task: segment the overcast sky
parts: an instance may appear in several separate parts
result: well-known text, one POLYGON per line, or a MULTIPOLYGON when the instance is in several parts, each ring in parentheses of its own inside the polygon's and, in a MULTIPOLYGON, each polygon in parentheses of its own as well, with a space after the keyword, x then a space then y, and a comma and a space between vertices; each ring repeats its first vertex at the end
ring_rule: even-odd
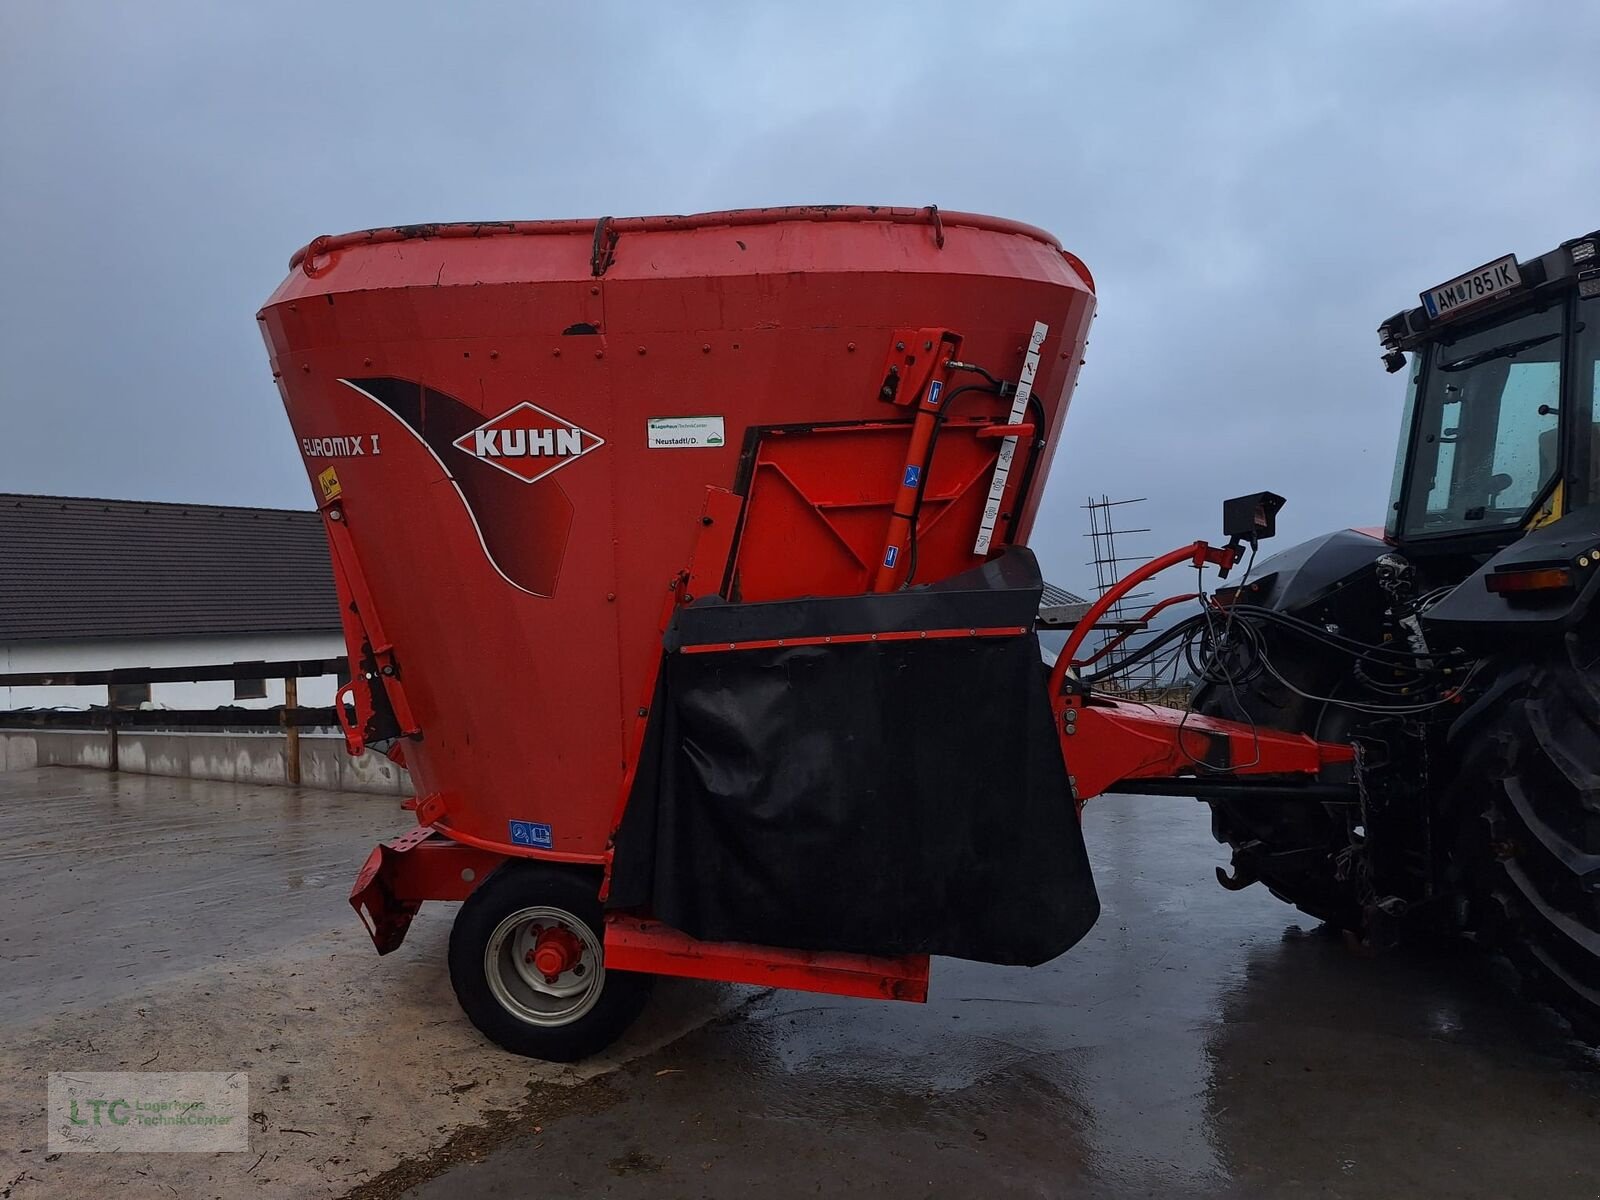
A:
POLYGON ((1035 540, 1051 576, 1081 586, 1085 495, 1145 496, 1146 550, 1216 533, 1221 498, 1266 487, 1284 493, 1283 543, 1343 524, 1381 524, 1402 389, 1379 365, 1374 328, 1427 286, 1511 250, 1526 258, 1600 225, 1600 6, 1574 3, 1108 3, 829 4, 109 3, 0 2, 0 490, 308 507, 311 494, 268 372, 253 313, 284 275, 288 253, 319 233, 414 221, 658 213, 821 201, 939 206, 1008 215, 1049 229, 1088 263, 1099 284, 1099 315, 1035 540))

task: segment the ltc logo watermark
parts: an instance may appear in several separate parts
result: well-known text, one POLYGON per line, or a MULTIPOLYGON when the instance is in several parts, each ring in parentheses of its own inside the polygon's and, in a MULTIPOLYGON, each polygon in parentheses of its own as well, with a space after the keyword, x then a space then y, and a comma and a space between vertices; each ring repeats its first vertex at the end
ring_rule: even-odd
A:
POLYGON ((240 1152, 248 1150, 248 1080, 243 1072, 53 1072, 48 1075, 48 1149, 51 1153, 124 1151, 147 1152, 240 1152))
POLYGON ((528 483, 539 480, 604 444, 604 440, 597 435, 530 403, 523 402, 456 439, 453 446, 528 483))

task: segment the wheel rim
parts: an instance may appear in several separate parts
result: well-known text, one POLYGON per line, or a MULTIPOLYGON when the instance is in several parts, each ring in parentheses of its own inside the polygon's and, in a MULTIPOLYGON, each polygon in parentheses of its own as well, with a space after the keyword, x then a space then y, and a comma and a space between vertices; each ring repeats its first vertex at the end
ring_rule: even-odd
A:
POLYGON ((586 922, 559 908, 537 906, 516 910, 500 922, 485 947, 484 968, 489 988, 504 1009, 527 1024, 548 1027, 566 1025, 584 1016, 596 1004, 604 984, 603 952, 599 939, 586 922), (534 955, 542 937, 571 938, 576 951, 571 961, 552 980, 534 963, 534 955))

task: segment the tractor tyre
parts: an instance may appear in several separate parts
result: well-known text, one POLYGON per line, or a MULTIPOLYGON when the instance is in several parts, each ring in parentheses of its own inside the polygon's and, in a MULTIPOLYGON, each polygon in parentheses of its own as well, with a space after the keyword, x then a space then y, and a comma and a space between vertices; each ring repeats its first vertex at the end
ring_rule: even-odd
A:
POLYGON ((647 1002, 654 976, 607 970, 604 961, 604 923, 597 874, 538 862, 510 860, 495 871, 463 903, 452 928, 448 952, 451 979, 458 1001, 472 1023, 489 1039, 514 1054, 556 1062, 574 1062, 604 1050, 631 1025, 647 1002))
POLYGON ((1480 942, 1504 954, 1519 971, 1528 993, 1555 1008, 1584 1040, 1600 1043, 1600 638, 1571 634, 1553 650, 1505 664, 1489 688, 1453 725, 1447 745, 1459 755, 1452 798, 1462 815, 1459 855, 1468 895, 1467 927, 1480 942))
MULTIPOLYGON (((1312 800, 1262 799, 1210 800, 1213 836, 1232 850, 1232 877, 1218 869, 1218 879, 1234 890, 1258 881, 1279 899, 1337 930, 1361 931, 1365 920, 1360 877, 1342 868, 1352 842, 1349 807, 1312 800)), ((1204 682, 1195 690, 1190 707, 1202 714, 1330 740, 1341 740, 1343 730, 1332 727, 1342 719, 1338 710, 1299 695, 1264 672, 1250 681, 1233 684, 1204 682)), ((1334 681, 1330 674, 1309 663, 1299 664, 1306 691, 1325 696, 1334 681)))

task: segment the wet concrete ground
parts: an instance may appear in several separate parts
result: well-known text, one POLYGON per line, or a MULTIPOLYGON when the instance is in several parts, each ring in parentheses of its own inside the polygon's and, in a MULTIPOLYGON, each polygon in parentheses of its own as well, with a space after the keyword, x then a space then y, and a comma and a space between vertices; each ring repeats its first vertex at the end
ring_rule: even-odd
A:
POLYGON ((458 1014, 445 973, 444 944, 453 905, 428 906, 400 953, 377 959, 344 900, 349 880, 372 841, 407 826, 393 800, 53 769, 0 775, 0 805, 11 825, 0 870, 0 1198, 114 1195, 391 1197, 840 1195, 1600 1197, 1600 1068, 1543 1013, 1513 1000, 1471 955, 1358 957, 1258 889, 1229 895, 1211 877, 1220 856, 1200 807, 1182 801, 1111 797, 1092 803, 1086 824, 1106 912, 1085 942, 1056 963, 1030 971, 939 960, 926 1007, 675 983, 663 986, 644 1022, 612 1053, 575 1071, 512 1058, 483 1043, 458 1014), (67 1155, 51 1162, 43 1152, 43 1074, 46 1070, 245 1069, 257 1118, 248 1156, 67 1155))
POLYGON ((379 836, 391 836, 411 823, 395 796, 353 798, 310 790, 245 786, 68 768, 43 768, 0 775, 0 810, 13 830, 0 848, 0 877, 6 919, 0 931, 0 1010, 12 1022, 107 1000, 213 961, 247 958, 291 944, 329 924, 331 904, 379 836))
POLYGON ((346 900, 352 878, 373 843, 413 825, 396 798, 49 768, 0 774, 0 811, 8 825, 0 865, 0 1200, 95 1196, 283 1200, 344 1196, 376 1179, 417 1178, 440 1147, 493 1135, 535 1098, 568 1112, 585 1103, 584 1084, 726 1012, 744 993, 687 981, 665 989, 642 1021, 612 1051, 575 1069, 511 1058, 486 1043, 461 1019, 445 972, 445 944, 455 905, 425 907, 401 952, 379 959, 346 900), (245 1154, 48 1154, 44 1110, 49 1071, 245 1071, 249 1080, 250 1148, 245 1154))
POLYGON ((1259 889, 1230 895, 1213 881, 1220 855, 1198 804, 1113 796, 1091 804, 1086 825, 1106 912, 1086 941, 1055 964, 1030 971, 939 960, 926 1008, 774 992, 610 1077, 591 1111, 543 1121, 478 1163, 461 1165, 406 1194, 419 1200, 525 1196, 1035 1196, 1600 1197, 1600 1075, 1589 1052, 1567 1041, 1548 1015, 1514 1000, 1471 955, 1359 957, 1259 889))

